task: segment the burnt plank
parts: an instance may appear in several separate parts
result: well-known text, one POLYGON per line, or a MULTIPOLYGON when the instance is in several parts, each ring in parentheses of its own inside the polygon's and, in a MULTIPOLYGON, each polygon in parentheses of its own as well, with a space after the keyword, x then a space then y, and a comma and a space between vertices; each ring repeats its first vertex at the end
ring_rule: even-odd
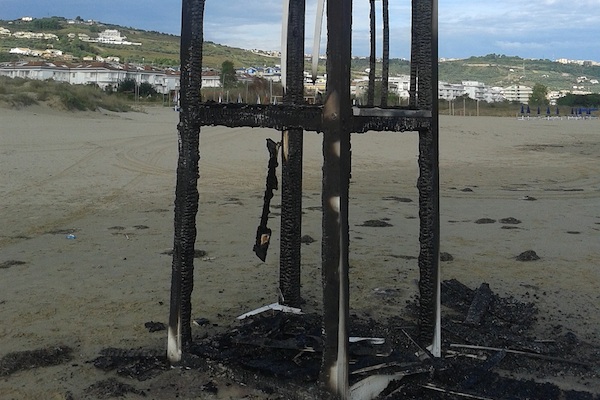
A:
POLYGON ((468 325, 479 325, 483 317, 488 310, 491 302, 493 298, 493 293, 487 283, 482 283, 476 291, 473 300, 470 305, 469 310, 465 319, 464 323, 468 325))

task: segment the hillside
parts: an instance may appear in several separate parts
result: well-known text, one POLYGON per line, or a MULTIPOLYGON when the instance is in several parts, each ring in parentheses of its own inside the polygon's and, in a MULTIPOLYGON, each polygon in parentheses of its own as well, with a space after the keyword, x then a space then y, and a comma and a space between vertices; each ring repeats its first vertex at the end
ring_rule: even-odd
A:
MULTIPOLYGON (((12 48, 17 47, 27 47, 40 50, 51 47, 79 58, 86 56, 119 57, 122 62, 135 62, 165 66, 177 66, 179 62, 179 36, 96 22, 89 24, 79 20, 75 25, 63 17, 50 17, 27 22, 19 21, 0 21, 0 26, 11 31, 24 31, 52 33, 58 36, 59 40, 24 39, 0 35, 0 62, 18 59, 7 52, 12 48), (104 29, 116 29, 130 41, 142 43, 142 46, 131 46, 84 42, 77 37, 69 40, 69 34, 84 34, 95 38, 104 29)), ((590 80, 600 80, 600 66, 569 64, 563 64, 549 60, 533 60, 512 56, 491 54, 465 59, 441 62, 439 66, 440 80, 452 83, 458 83, 465 80, 481 81, 490 86, 506 86, 517 84, 532 86, 536 83, 540 83, 552 90, 573 89, 574 85, 580 89, 600 93, 600 84, 591 84, 590 80), (588 78, 582 82, 576 82, 582 77, 588 78)), ((235 67, 272 65, 280 62, 278 58, 264 56, 242 49, 225 46, 205 41, 203 59, 204 66, 218 69, 225 60, 233 61, 235 67)), ((409 74, 409 65, 406 60, 394 59, 390 63, 390 75, 409 74)), ((364 75, 369 65, 368 59, 356 57, 351 64, 354 76, 364 75)), ((320 72, 324 71, 323 61, 320 65, 320 72)), ((379 63, 376 70, 382 70, 379 63)))
MULTIPOLYGON (((563 64, 548 60, 534 60, 492 54, 487 56, 473 57, 467 59, 439 62, 439 80, 451 83, 459 83, 467 80, 483 82, 489 86, 499 86, 504 87, 512 85, 524 85, 532 87, 535 83, 540 83, 546 86, 551 90, 558 90, 573 89, 573 86, 579 86, 581 90, 586 90, 598 93, 600 89, 600 84, 590 84, 589 81, 595 79, 600 81, 600 66, 585 66, 574 64, 563 64), (577 79, 586 76, 586 81, 578 83, 577 79)), ((404 60, 394 59, 390 61, 390 75, 409 74, 409 62, 404 60)), ((352 65, 352 70, 359 72, 369 68, 369 59, 354 59, 352 65)), ((376 70, 380 71, 381 67, 379 63, 376 70)))
MULTIPOLYGON (((159 66, 177 66, 179 62, 179 36, 159 33, 155 31, 146 31, 133 28, 97 22, 90 24, 85 23, 69 24, 67 19, 60 17, 37 19, 30 22, 0 20, 0 27, 8 29, 13 33, 17 31, 25 31, 51 33, 57 35, 59 40, 22 39, 12 37, 0 36, 0 61, 6 61, 16 58, 8 53, 11 48, 20 47, 28 47, 32 49, 43 50, 48 46, 80 58, 87 56, 119 57, 121 62, 132 62, 152 64, 159 66), (85 42, 78 38, 70 39, 68 34, 84 34, 94 38, 104 29, 116 29, 131 42, 140 42, 142 46, 132 46, 85 42)), ((224 60, 230 60, 238 67, 249 65, 271 65, 279 60, 273 58, 259 55, 246 50, 223 46, 209 42, 205 42, 204 47, 203 64, 208 67, 219 68, 224 60)))

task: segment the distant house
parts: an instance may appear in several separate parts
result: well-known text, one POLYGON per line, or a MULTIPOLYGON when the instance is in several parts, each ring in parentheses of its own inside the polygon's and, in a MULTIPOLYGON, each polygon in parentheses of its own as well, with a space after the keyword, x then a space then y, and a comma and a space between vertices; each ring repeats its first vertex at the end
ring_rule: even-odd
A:
POLYGON ((267 67, 262 70, 261 76, 265 79, 275 82, 280 82, 281 80, 281 69, 277 67, 267 67))
POLYGON ((32 54, 31 53, 31 49, 27 48, 13 48, 9 50, 10 55, 11 54, 28 55, 32 54))
POLYGON ((214 88, 221 87, 221 79, 220 75, 217 71, 211 70, 207 71, 202 71, 202 77, 201 84, 203 88, 214 88))
POLYGON ((126 38, 125 36, 121 36, 120 31, 111 29, 107 29, 97 34, 99 35, 98 36, 98 40, 97 40, 99 43, 118 44, 122 43, 126 38))

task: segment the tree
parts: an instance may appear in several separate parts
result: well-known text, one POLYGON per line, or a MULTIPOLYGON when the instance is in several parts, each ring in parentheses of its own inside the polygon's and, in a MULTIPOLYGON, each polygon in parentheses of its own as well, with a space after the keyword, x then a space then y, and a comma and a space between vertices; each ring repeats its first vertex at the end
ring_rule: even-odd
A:
POLYGON ((538 83, 534 85, 532 93, 529 98, 529 104, 536 105, 548 105, 549 103, 548 98, 547 100, 548 88, 544 85, 538 83))
POLYGON ((119 83, 118 89, 117 91, 121 93, 134 93, 136 88, 137 84, 135 80, 131 78, 126 78, 119 83))
POLYGON ((234 86, 237 81, 236 73, 235 72, 234 65, 232 61, 227 60, 222 63, 221 68, 221 77, 222 83, 224 88, 230 88, 234 86))
POLYGON ((157 94, 157 92, 152 85, 148 82, 144 81, 139 86, 138 90, 139 96, 144 97, 150 97, 157 94))

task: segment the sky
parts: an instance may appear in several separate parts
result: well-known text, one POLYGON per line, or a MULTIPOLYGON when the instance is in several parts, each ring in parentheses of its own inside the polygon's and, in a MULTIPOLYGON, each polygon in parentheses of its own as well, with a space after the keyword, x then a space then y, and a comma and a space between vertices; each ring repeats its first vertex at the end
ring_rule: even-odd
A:
MULTIPOLYGON (((494 53, 525 58, 554 59, 562 58, 600 61, 600 0, 540 0, 536 1, 498 0, 439 0, 439 56, 447 58, 463 58, 494 53)), ((180 35, 181 1, 151 0, 0 0, 0 19, 8 20, 28 16, 39 18, 53 16, 88 19, 130 27, 180 35)), ((229 46, 248 49, 279 50, 281 46, 281 21, 283 0, 206 0, 204 36, 205 40, 229 46)), ((409 58, 410 0, 390 0, 390 53, 393 58, 409 58)), ((369 56, 369 0, 353 0, 353 55, 369 56)), ((316 0, 306 0, 307 17, 306 28, 306 53, 311 52, 314 33, 316 0)), ((381 55, 381 0, 376 0, 378 35, 377 55, 381 55)), ((321 52, 324 53, 325 33, 324 27, 321 52)))

